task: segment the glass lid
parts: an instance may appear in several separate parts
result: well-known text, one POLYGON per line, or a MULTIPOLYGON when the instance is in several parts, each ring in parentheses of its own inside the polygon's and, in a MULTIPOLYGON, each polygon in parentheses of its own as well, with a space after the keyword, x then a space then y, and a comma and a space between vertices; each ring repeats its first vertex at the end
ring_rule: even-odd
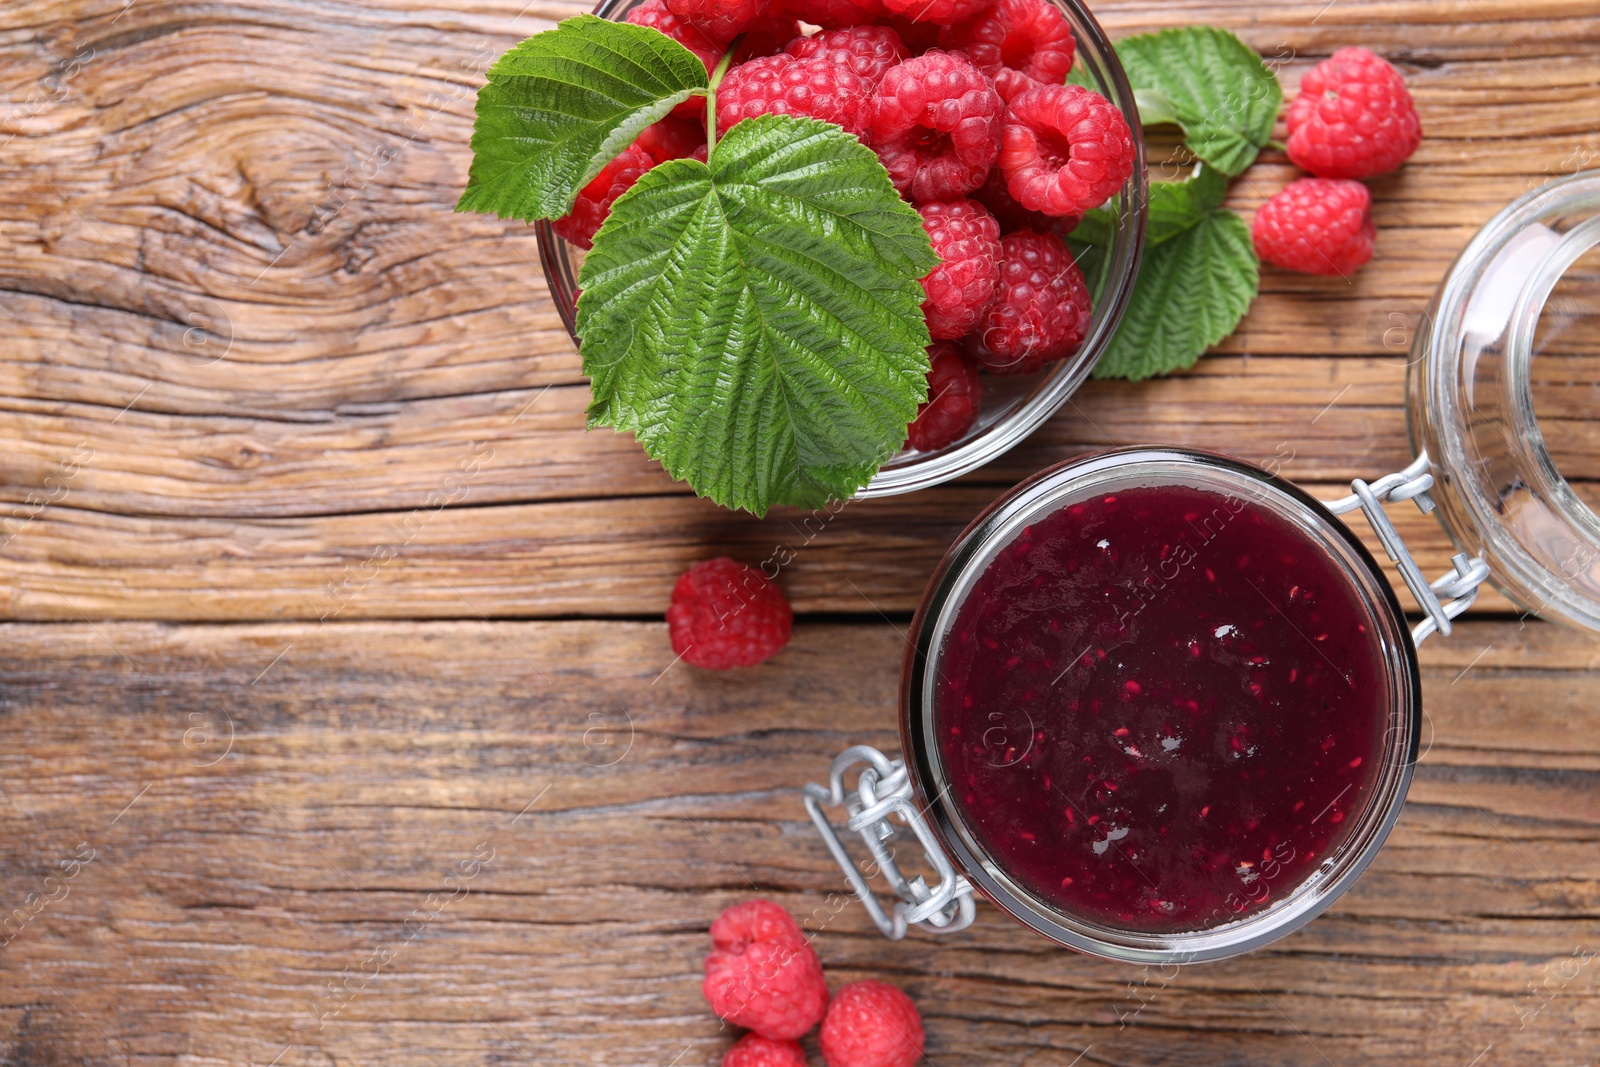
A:
POLYGON ((1486 558, 1494 585, 1526 611, 1573 625, 1600 631, 1600 172, 1588 171, 1550 183, 1516 201, 1486 225, 1451 268, 1417 337, 1408 383, 1408 409, 1413 445, 1427 450, 1434 463, 1440 518, 1460 549, 1486 558))

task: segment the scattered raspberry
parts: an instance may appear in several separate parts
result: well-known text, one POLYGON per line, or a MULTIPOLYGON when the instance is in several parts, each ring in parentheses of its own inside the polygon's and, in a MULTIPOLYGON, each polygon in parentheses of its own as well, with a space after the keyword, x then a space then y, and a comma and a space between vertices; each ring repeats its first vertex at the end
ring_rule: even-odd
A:
POLYGON ((1318 275, 1348 275, 1373 258, 1375 232, 1370 213, 1372 196, 1366 187, 1357 181, 1302 177, 1271 197, 1258 211, 1252 225, 1252 241, 1260 258, 1287 269, 1318 275))
POLYGON ((1070 232, 1079 220, 1075 217, 1058 218, 1024 208, 1011 197, 1004 172, 996 168, 989 173, 983 186, 972 194, 972 198, 985 206, 995 216, 1003 234, 1027 229, 1064 234, 1070 232))
POLYGON ((821 964, 803 933, 782 907, 762 899, 731 906, 710 925, 714 949, 707 957, 703 993, 717 1016, 772 1040, 791 1040, 805 1033, 823 1017, 828 997, 821 964))
POLYGON ((651 156, 657 164, 680 158, 692 157, 696 149, 706 144, 706 132, 704 123, 670 116, 647 127, 635 141, 635 146, 651 156))
POLYGON ((969 19, 979 11, 988 6, 991 0, 884 0, 885 9, 892 14, 903 16, 912 21, 946 26, 969 19))
POLYGON ((1021 375, 1035 372, 1048 363, 1071 355, 1086 336, 1092 317, 1091 301, 1086 282, 1061 238, 1032 231, 1020 231, 1002 237, 1003 259, 995 301, 982 317, 977 330, 966 339, 967 350, 986 370, 998 375, 1021 375))
POLYGON ((638 179, 656 163, 655 159, 638 147, 630 146, 604 167, 596 177, 580 191, 571 212, 553 223, 553 228, 560 237, 585 250, 591 248, 593 238, 605 220, 614 201, 635 184, 638 179))
POLYGON ((1288 157, 1299 166, 1323 178, 1361 179, 1392 171, 1412 155, 1422 138, 1421 124, 1413 100, 1399 72, 1385 60, 1365 48, 1343 48, 1305 74, 1299 93, 1287 110, 1288 157))
POLYGON ((862 25, 843 29, 828 30, 811 37, 797 37, 788 44, 785 51, 799 59, 823 61, 830 64, 849 67, 875 90, 887 69, 909 58, 910 54, 896 32, 891 27, 862 25))
POLYGON ((992 299, 998 279, 1001 252, 999 224, 982 205, 970 200, 927 203, 917 206, 935 253, 943 261, 921 280, 927 297, 923 306, 932 339, 957 339, 970 331, 992 299))
POLYGON ((666 5, 673 14, 691 23, 710 39, 724 45, 756 23, 766 11, 766 0, 665 0, 666 5))
POLYGON ((694 666, 717 670, 757 665, 778 652, 789 641, 793 611, 777 586, 755 569, 723 556, 695 564, 677 580, 666 615, 674 651, 694 666))
POLYGON ((794 1040, 775 1041, 750 1032, 728 1049, 722 1061, 722 1067, 807 1067, 805 1055, 800 1045, 794 1040))
POLYGON ((819 26, 826 30, 857 26, 878 21, 884 17, 885 11, 882 0, 778 0, 783 10, 804 22, 819 26))
POLYGON ((871 90, 867 82, 850 68, 814 60, 800 60, 786 53, 743 62, 728 72, 716 92, 717 122, 718 130, 730 130, 738 121, 764 114, 805 115, 836 124, 861 138, 865 133, 871 90))
POLYGON ((941 30, 939 41, 943 47, 963 50, 977 67, 996 81, 996 90, 1007 101, 1035 84, 1062 84, 1074 61, 1075 45, 1070 26, 1051 0, 999 0, 992 6, 967 22, 941 30))
POLYGON ((1027 89, 1010 100, 1004 126, 1004 141, 998 162, 1007 177, 1009 192, 1022 207, 1057 216, 1077 216, 1106 202, 1131 176, 1136 154, 1130 130, 1121 112, 1102 95, 1077 85, 1040 85, 1027 89))
POLYGON ((908 428, 908 444, 919 451, 936 451, 959 440, 975 423, 981 406, 982 384, 977 369, 952 341, 938 341, 928 349, 931 366, 928 376, 929 400, 921 405, 915 418, 908 428))
MULTIPOLYGON (((626 22, 657 29, 690 50, 704 63, 709 74, 720 60, 723 48, 692 24, 672 12, 662 0, 645 0, 645 2, 629 11, 626 17, 626 22)), ((683 118, 704 120, 704 97, 695 96, 678 104, 670 114, 683 118)))
POLYGON ((912 1000, 896 987, 873 980, 863 980, 840 988, 829 1007, 820 1034, 821 1051, 829 1067, 911 1067, 921 1058, 925 1037, 921 1018, 912 1000))
POLYGON ((998 153, 1004 105, 988 78, 959 55, 935 50, 896 65, 885 72, 871 107, 871 142, 899 191, 916 202, 961 198, 981 186, 998 153))

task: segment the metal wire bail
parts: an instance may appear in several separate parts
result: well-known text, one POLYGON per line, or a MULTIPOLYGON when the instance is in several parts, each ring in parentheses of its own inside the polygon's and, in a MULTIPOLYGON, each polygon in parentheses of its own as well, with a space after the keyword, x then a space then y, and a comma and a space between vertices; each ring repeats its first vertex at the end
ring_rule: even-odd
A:
POLYGON ((802 788, 807 811, 858 898, 886 938, 901 940, 910 925, 920 925, 933 932, 951 933, 968 927, 975 915, 971 884, 956 872, 912 798, 912 787, 903 761, 891 760, 876 748, 859 744, 846 750, 832 761, 827 787, 812 783, 802 788), (921 874, 907 880, 899 869, 890 844, 898 833, 888 820, 893 814, 911 829, 940 880, 930 888, 921 874), (848 815, 846 828, 859 834, 872 858, 859 869, 821 806, 844 807, 848 815), (900 900, 887 913, 867 882, 869 873, 881 873, 900 900), (854 791, 846 790, 844 776, 853 766, 864 763, 854 791))
POLYGON ((1452 556, 1453 570, 1429 584, 1382 507, 1389 502, 1412 500, 1424 515, 1436 506, 1429 492, 1434 484, 1429 457, 1425 450, 1402 471, 1385 476, 1370 484, 1361 479, 1352 480, 1352 495, 1323 504, 1336 515, 1361 509, 1390 559, 1396 563, 1407 586, 1427 616, 1412 629, 1413 644, 1417 644, 1436 631, 1447 637, 1452 631, 1451 621, 1468 609, 1475 600, 1479 586, 1488 577, 1489 567, 1481 557, 1468 558, 1463 552, 1452 556))

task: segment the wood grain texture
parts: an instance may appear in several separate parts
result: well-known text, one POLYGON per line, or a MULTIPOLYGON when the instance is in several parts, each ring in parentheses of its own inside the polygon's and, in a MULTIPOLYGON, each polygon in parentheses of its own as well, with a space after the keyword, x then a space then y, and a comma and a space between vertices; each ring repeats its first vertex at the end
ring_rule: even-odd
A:
POLYGON ((1492 1044, 1488 1064, 1587 1063, 1600 1043, 1600 990, 1581 952, 1593 953, 1599 893, 1600 651, 1590 639, 1540 624, 1468 623, 1452 641, 1424 645, 1426 745, 1409 804, 1390 842, 1357 887, 1303 932, 1247 958, 1161 976, 1055 949, 984 904, 971 932, 889 944, 836 895, 843 882, 807 823, 795 791, 849 742, 894 746, 899 633, 885 624, 802 624, 785 655, 743 676, 676 667, 661 624, 505 622, 207 626, 100 623, 0 627, 1 903, 14 910, 84 841, 95 856, 0 949, 0 1051, 19 1067, 85 1062, 320 1065, 383 1060, 435 1064, 715 1064, 728 1041, 702 1003, 697 983, 708 921, 720 907, 760 893, 807 918, 833 982, 885 976, 912 992, 927 1019, 929 1064, 1007 1064, 1105 1064, 1466 1064, 1492 1044))
MULTIPOLYGON (((586 391, 574 351, 544 290, 530 227, 451 211, 467 165, 473 95, 489 62, 512 43, 578 8, 554 3, 333 5, 315 0, 28 2, 0 15, 0 370, 1 611, 17 618, 68 620, 90 615, 169 619, 320 618, 325 592, 413 527, 418 508, 431 517, 345 610, 363 616, 653 614, 680 564, 716 546, 763 552, 789 537, 789 515, 753 525, 692 500, 624 436, 580 430, 586 391)), ((1304 4, 1104 3, 1096 11, 1114 37, 1183 21, 1228 24, 1277 62, 1290 89, 1310 62, 1353 40, 1381 49, 1403 67, 1415 90, 1429 137, 1403 172, 1374 182, 1380 258, 1348 282, 1265 272, 1262 295, 1241 329, 1192 372, 1149 384, 1093 383, 1026 445, 948 492, 846 514, 848 550, 808 552, 791 577, 802 609, 865 614, 907 610, 930 563, 991 491, 1048 464, 1102 445, 1161 442, 1216 448, 1256 460, 1293 453, 1289 476, 1333 484, 1390 470, 1409 456, 1401 407, 1407 345, 1447 264, 1477 227, 1519 192, 1600 155, 1600 23, 1589 2, 1337 2, 1318 12, 1304 4)), ((1246 213, 1295 173, 1271 151, 1230 194, 1246 213)))
MULTIPOLYGON (((538 0, 373 0, 12 0, 0 14, 0 614, 0 670, 0 1060, 4 1067, 640 1064, 715 1065, 727 1044, 697 992, 708 921, 725 904, 765 894, 804 917, 834 982, 883 976, 907 988, 926 1015, 930 1065, 1594 1065, 1600 1034, 1594 954, 1600 931, 1600 651, 1591 639, 1505 614, 1424 645, 1426 748, 1405 815, 1371 870, 1325 917, 1268 951, 1169 977, 1056 950, 984 906, 970 933, 887 944, 850 905, 793 792, 853 741, 893 747, 901 622, 951 538, 1005 487, 1043 466, 1108 444, 1179 443, 1267 461, 1323 496, 1409 459, 1402 404, 1407 346, 1448 263, 1481 224, 1521 191, 1600 156, 1600 17, 1591 0, 1337 0, 1294 3, 1136 0, 1095 5, 1114 37, 1189 21, 1228 25, 1283 67, 1289 89, 1310 63, 1349 42, 1377 47, 1406 70, 1430 136, 1403 173, 1374 182, 1380 258, 1348 283, 1264 272, 1263 293, 1240 331, 1190 372, 1147 384, 1095 383, 1013 454, 950 487, 816 515, 736 516, 688 496, 622 436, 581 431, 585 382, 542 283, 530 228, 451 211, 466 170, 473 95, 494 56, 579 6, 538 0), (675 664, 659 616, 673 580, 687 563, 719 551, 762 561, 784 545, 798 551, 781 578, 801 615, 791 648, 756 671, 720 677, 675 664)), ((1600 471, 1586 408, 1560 371, 1546 390, 1574 469, 1600 471)), ((1271 152, 1231 194, 1246 213, 1295 174, 1271 152)), ((1393 513, 1431 572, 1450 550, 1431 518, 1393 513)))

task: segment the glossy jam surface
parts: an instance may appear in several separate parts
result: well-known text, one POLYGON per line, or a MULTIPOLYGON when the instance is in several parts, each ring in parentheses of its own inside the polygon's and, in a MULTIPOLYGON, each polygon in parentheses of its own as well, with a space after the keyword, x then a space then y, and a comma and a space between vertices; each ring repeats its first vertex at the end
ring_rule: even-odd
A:
POLYGON ((1389 687, 1374 623, 1350 579, 1302 531, 1261 503, 1182 485, 1124 489, 1068 505, 1026 527, 990 561, 958 612, 938 662, 934 720, 953 802, 993 861, 1022 886, 1059 909, 1104 926, 1155 933, 1204 929, 1262 910, 1297 886, 1336 849, 1372 790, 1389 720, 1389 687))

